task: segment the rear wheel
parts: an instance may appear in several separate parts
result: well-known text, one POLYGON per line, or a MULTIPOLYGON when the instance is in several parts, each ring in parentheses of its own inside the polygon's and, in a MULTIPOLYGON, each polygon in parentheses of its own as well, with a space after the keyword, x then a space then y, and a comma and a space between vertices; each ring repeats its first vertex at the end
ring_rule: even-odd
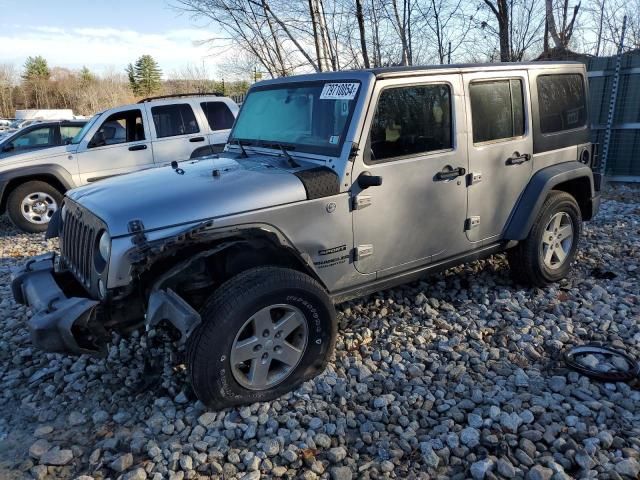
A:
POLYGON ((294 389, 304 381, 318 375, 324 368, 334 347, 336 328, 334 307, 324 289, 311 277, 295 270, 276 267, 259 267, 242 273, 223 284, 208 300, 201 312, 202 323, 188 340, 189 370, 194 391, 200 400, 211 408, 219 409, 235 405, 271 400, 294 389))
POLYGON ((49 221, 62 202, 63 195, 55 188, 46 182, 38 181, 30 181, 17 186, 10 194, 7 201, 7 212, 12 222, 20 229, 26 232, 35 233, 46 231, 49 221))
POLYGON ((576 256, 578 244, 581 234, 582 221, 580 209, 574 197, 565 192, 552 191, 545 201, 526 239, 507 252, 509 262, 513 279, 520 283, 543 286, 566 277, 576 256))

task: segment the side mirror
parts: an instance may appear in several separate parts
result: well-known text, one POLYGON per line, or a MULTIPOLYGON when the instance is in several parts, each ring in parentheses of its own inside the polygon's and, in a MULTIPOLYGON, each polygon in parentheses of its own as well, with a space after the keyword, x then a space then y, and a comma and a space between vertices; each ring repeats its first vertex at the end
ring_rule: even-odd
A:
POLYGON ((2 147, 2 152, 9 152, 14 150, 15 148, 14 144, 11 142, 8 143, 2 147))
POLYGON ((359 175, 357 182, 361 189, 366 189, 370 187, 377 186, 381 186, 383 179, 381 176, 372 176, 369 172, 365 171, 359 175))
POLYGON ((72 138, 67 138, 64 140, 64 144, 67 145, 71 144, 72 140, 72 138))

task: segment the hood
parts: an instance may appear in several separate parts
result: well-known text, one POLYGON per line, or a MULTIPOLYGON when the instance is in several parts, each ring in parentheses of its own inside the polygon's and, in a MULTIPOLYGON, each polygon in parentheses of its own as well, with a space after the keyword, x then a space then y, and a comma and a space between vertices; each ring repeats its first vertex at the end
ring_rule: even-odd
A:
POLYGON ((197 222, 222 216, 305 200, 306 192, 303 183, 285 167, 282 160, 277 157, 252 155, 248 158, 236 160, 232 158, 204 158, 196 161, 182 162, 176 171, 171 167, 155 168, 115 177, 75 189, 67 193, 68 197, 90 210, 107 224, 112 237, 129 234, 128 223, 132 220, 141 220, 145 230, 156 229, 197 222))
POLYGON ((32 150, 28 150, 22 153, 18 153, 12 152, 8 153, 0 152, 0 156, 2 158, 2 166, 10 164, 37 160, 52 159, 59 156, 65 156, 71 153, 75 153, 75 146, 64 145, 60 146, 37 148, 32 150))

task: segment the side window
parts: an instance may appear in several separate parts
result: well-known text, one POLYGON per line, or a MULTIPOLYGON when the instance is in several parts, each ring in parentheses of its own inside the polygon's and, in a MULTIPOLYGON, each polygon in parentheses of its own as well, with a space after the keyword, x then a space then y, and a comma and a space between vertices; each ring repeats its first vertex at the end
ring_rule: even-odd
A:
POLYGON ((25 133, 14 139, 12 142, 16 149, 21 149, 38 148, 50 146, 55 146, 55 127, 40 127, 25 133))
POLYGON ((65 144, 76 136, 78 132, 82 129, 82 126, 73 125, 73 126, 68 125, 64 126, 60 125, 60 131, 61 141, 63 145, 65 144))
POLYGON ((181 135, 198 133, 199 130, 194 113, 190 105, 186 104, 174 104, 176 105, 157 106, 151 108, 152 115, 158 138, 168 137, 181 135))
POLYGON ((445 84, 428 85, 388 88, 381 92, 371 130, 371 146, 372 162, 399 157, 453 148, 451 128, 452 124, 450 87, 445 84))
POLYGON ((555 75, 542 75, 537 78, 538 97, 540 117, 540 128, 542 133, 553 133, 583 127, 586 123, 587 118, 586 111, 586 102, 583 77, 579 74, 557 74, 555 75))
POLYGON ((523 98, 523 88, 522 81, 517 79, 501 80, 474 82, 469 85, 469 91, 471 107, 473 135, 473 143, 479 143, 513 138, 523 135, 525 130, 525 122, 523 98))
POLYGON ((141 110, 137 109, 133 109, 112 114, 104 121, 89 143, 87 147, 92 148, 110 145, 126 143, 145 139, 143 122, 141 110))
POLYGON ((224 102, 202 102, 201 105, 209 124, 211 130, 224 130, 232 128, 235 118, 233 114, 224 102))

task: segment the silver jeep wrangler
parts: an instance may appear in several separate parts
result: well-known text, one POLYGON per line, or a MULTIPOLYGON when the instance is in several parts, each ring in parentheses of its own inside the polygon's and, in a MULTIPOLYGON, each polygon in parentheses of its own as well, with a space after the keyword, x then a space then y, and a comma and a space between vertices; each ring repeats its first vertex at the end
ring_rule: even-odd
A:
POLYGON ((47 234, 60 237, 60 254, 33 258, 14 273, 12 288, 16 301, 32 306, 34 314, 28 322, 34 344, 48 351, 86 353, 103 351, 111 330, 128 331, 137 326, 167 324, 176 330, 185 344, 190 378, 197 397, 213 408, 273 399, 322 371, 332 352, 336 331, 334 304, 418 278, 423 275, 506 250, 515 280, 541 286, 564 278, 575 258, 583 221, 593 218, 599 207, 600 175, 592 173, 592 146, 589 142, 586 74, 582 63, 536 63, 376 69, 307 75, 260 82, 250 89, 223 153, 144 172, 130 174, 69 191, 47 234))

